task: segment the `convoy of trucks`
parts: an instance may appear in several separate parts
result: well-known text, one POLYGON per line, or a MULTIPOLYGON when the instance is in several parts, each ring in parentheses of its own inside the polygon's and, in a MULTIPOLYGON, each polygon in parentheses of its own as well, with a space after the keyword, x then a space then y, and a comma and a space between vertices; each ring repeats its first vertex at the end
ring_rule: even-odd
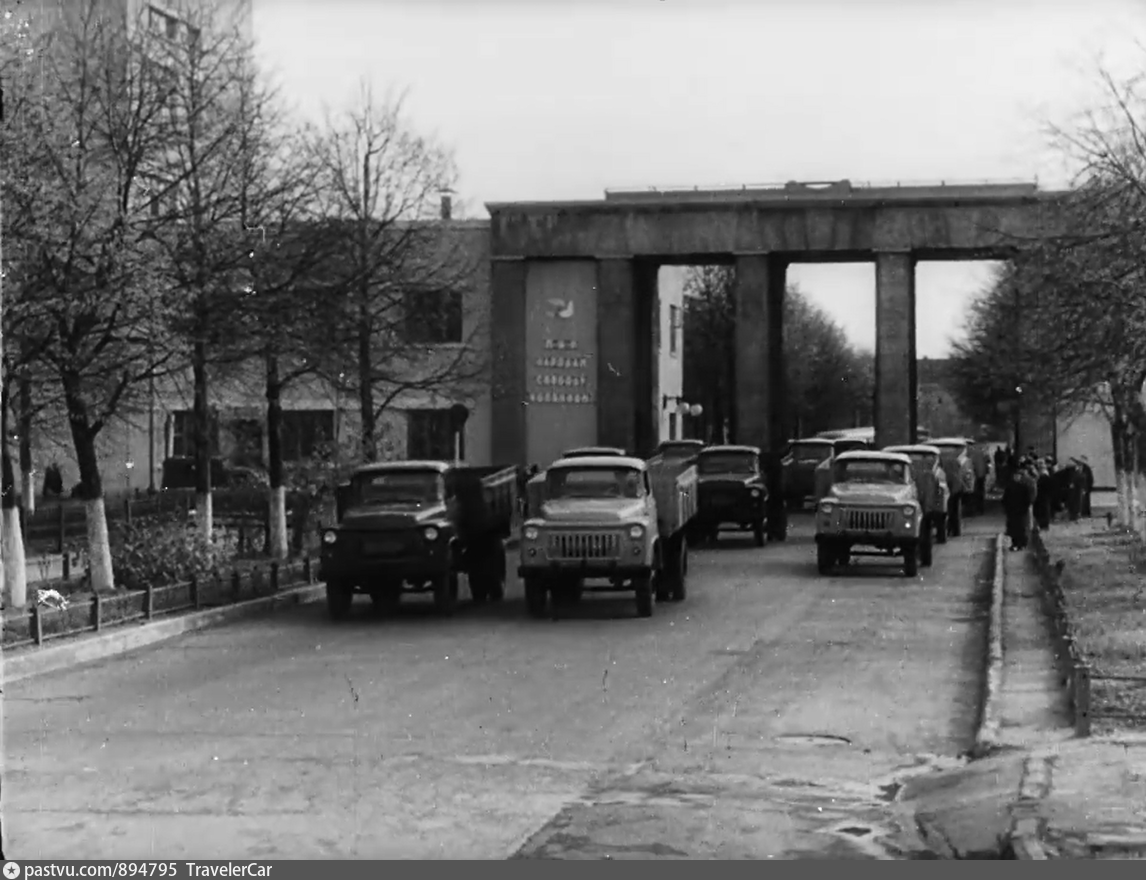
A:
POLYGON ((361 466, 336 490, 336 522, 323 530, 319 573, 326 586, 328 612, 335 621, 349 616, 355 595, 368 595, 379 612, 393 611, 407 594, 428 593, 441 614, 454 612, 463 580, 475 605, 504 599, 509 568, 507 543, 518 539, 518 568, 530 616, 559 618, 562 609, 577 604, 586 592, 631 592, 638 617, 651 617, 658 601, 682 602, 688 595, 689 545, 711 540, 723 525, 751 532, 758 547, 787 535, 785 504, 814 503, 818 566, 821 573, 833 573, 857 554, 856 547, 873 547, 877 555, 902 555, 907 574, 931 563, 931 544, 962 532, 958 501, 968 490, 965 441, 949 438, 875 452, 871 429, 853 429, 791 442, 783 459, 750 446, 708 446, 697 440, 665 441, 648 460, 604 445, 571 449, 543 470, 529 474, 522 466, 475 467, 449 461, 398 461, 361 466), (780 509, 768 502, 773 491, 780 509))

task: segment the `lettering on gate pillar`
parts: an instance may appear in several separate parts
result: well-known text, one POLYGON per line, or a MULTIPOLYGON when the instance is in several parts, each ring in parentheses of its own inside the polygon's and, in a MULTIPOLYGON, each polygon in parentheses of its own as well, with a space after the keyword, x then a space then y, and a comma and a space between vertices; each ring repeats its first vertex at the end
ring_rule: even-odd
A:
POLYGON ((598 389, 597 376, 597 314, 595 266, 592 261, 567 261, 531 264, 527 286, 527 336, 525 356, 525 395, 529 460, 545 466, 570 446, 590 445, 596 442, 598 389))

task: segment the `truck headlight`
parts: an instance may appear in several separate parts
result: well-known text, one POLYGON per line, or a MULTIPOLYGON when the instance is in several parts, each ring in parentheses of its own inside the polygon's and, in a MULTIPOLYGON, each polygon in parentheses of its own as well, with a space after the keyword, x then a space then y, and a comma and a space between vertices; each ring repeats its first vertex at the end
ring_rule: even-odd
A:
POLYGON ((914 506, 908 505, 903 506, 903 513, 905 517, 910 517, 914 515, 915 511, 914 506))
POLYGON ((539 531, 536 527, 531 526, 524 528, 524 536, 526 540, 532 541, 537 539, 539 535, 539 531))
POLYGON ((337 539, 337 532, 332 530, 328 530, 323 533, 322 539, 324 544, 334 544, 337 539))
POLYGON ((634 525, 629 528, 628 534, 630 538, 634 540, 640 539, 644 533, 644 528, 639 525, 634 525))
POLYGON ((439 530, 433 526, 429 526, 423 530, 423 536, 428 541, 435 541, 439 536, 439 530))
POLYGON ((750 493, 752 498, 759 498, 761 493, 759 489, 753 488, 750 493))
POLYGON ((825 501, 820 503, 820 512, 826 514, 831 514, 834 509, 834 503, 829 501, 825 501))

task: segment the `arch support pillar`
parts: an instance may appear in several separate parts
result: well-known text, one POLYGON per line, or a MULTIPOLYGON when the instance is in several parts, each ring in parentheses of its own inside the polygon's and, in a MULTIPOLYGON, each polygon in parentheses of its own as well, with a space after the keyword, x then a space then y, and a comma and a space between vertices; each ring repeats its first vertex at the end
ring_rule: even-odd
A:
POLYGON ((735 442, 758 446, 764 451, 778 452, 788 441, 785 415, 787 410, 783 352, 783 319, 787 261, 778 255, 770 253, 738 254, 735 259, 735 329, 734 333, 735 355, 734 387, 735 391, 735 442))
POLYGON ((915 256, 909 251, 886 251, 876 253, 876 326, 874 424, 877 447, 915 443, 918 428, 915 299, 915 256))

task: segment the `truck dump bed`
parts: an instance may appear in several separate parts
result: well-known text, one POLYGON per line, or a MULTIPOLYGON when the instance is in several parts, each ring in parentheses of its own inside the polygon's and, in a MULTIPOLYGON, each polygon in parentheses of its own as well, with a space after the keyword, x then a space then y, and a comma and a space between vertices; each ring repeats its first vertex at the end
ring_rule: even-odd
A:
POLYGON ((511 466, 496 465, 485 467, 458 466, 451 469, 448 474, 448 489, 458 501, 458 525, 460 530, 470 535, 487 534, 510 535, 518 501, 518 468, 511 466))
POLYGON ((666 458, 657 455, 647 461, 651 488, 656 502, 658 519, 658 531, 662 537, 669 537, 678 533, 696 515, 698 499, 698 473, 692 461, 673 457, 666 458))

